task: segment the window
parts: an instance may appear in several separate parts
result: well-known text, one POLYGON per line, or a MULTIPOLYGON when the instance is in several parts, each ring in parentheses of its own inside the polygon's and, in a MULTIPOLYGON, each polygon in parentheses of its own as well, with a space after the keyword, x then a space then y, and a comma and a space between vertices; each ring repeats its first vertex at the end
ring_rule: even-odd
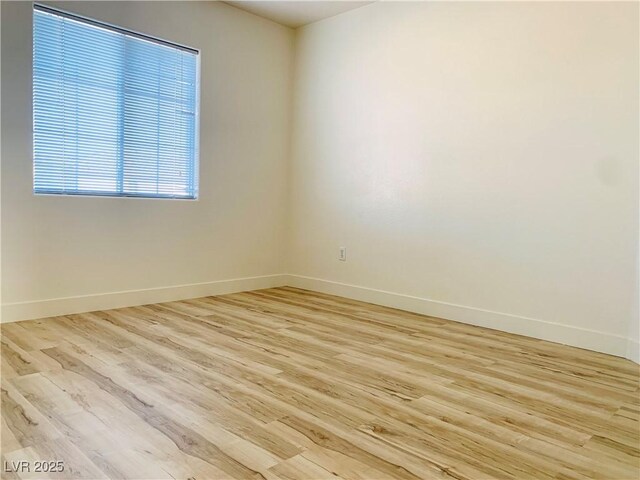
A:
POLYGON ((195 199, 198 191, 198 54, 196 50, 128 31, 36 4, 34 8, 33 56, 34 192, 38 194, 93 195, 195 199))

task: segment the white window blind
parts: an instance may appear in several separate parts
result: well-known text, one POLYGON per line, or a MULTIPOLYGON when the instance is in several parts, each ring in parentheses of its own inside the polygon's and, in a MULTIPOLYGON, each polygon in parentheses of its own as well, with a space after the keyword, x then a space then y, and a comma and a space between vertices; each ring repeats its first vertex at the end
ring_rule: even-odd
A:
POLYGON ((33 117, 34 139, 34 193, 183 198, 196 198, 198 187, 198 52, 194 50, 35 4, 33 32, 33 117))

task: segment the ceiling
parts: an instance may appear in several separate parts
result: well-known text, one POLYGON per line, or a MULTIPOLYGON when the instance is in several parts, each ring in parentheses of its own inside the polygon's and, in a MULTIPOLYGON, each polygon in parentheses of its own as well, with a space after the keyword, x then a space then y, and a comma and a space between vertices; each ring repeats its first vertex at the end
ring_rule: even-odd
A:
POLYGON ((241 0, 239 1, 226 1, 225 3, 268 19, 289 27, 296 28, 329 17, 372 3, 372 1, 322 1, 310 0, 288 1, 279 1, 241 0))

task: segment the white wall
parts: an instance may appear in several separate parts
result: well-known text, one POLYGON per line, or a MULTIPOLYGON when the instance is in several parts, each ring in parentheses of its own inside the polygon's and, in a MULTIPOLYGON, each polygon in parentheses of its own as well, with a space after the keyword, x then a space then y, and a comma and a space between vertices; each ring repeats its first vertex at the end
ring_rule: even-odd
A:
POLYGON ((276 285, 287 283, 621 355, 638 360, 638 3, 419 3, 381 2, 307 26, 296 33, 218 2, 58 2, 59 7, 202 49, 201 198, 196 202, 158 200, 32 196, 31 187, 31 4, 2 2, 2 292, 4 321, 276 285), (338 246, 348 247, 348 262, 337 261, 338 246))
POLYGON ((294 284, 622 355, 626 353, 631 322, 637 322, 638 179, 638 3, 436 2, 413 3, 379 2, 302 28, 297 32, 289 269, 294 284), (348 247, 348 262, 337 261, 338 246, 348 247))
POLYGON ((200 2, 55 2, 53 6, 201 49, 201 151, 200 200, 192 201, 34 196, 32 192, 31 115, 31 2, 2 2, 2 290, 4 321, 73 311, 181 297, 281 283, 281 277, 265 277, 282 273, 287 171, 290 140, 290 108, 294 35, 291 30, 221 3, 200 2), (258 276, 257 280, 210 283, 224 280, 258 276), (127 294, 108 294, 132 290, 127 294))

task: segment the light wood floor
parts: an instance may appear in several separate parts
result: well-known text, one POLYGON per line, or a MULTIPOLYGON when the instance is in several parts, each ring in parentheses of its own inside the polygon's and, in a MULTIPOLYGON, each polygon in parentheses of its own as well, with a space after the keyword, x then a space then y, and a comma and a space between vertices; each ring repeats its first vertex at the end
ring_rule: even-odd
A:
POLYGON ((536 479, 638 479, 640 470, 640 408, 638 366, 627 360, 560 345, 292 288, 280 288, 251 292, 2 325, 2 470, 13 462, 30 461, 31 474, 3 472, 3 478, 46 478, 33 470, 36 461, 64 461, 65 471, 51 478, 242 479, 478 479, 499 478, 536 479))

